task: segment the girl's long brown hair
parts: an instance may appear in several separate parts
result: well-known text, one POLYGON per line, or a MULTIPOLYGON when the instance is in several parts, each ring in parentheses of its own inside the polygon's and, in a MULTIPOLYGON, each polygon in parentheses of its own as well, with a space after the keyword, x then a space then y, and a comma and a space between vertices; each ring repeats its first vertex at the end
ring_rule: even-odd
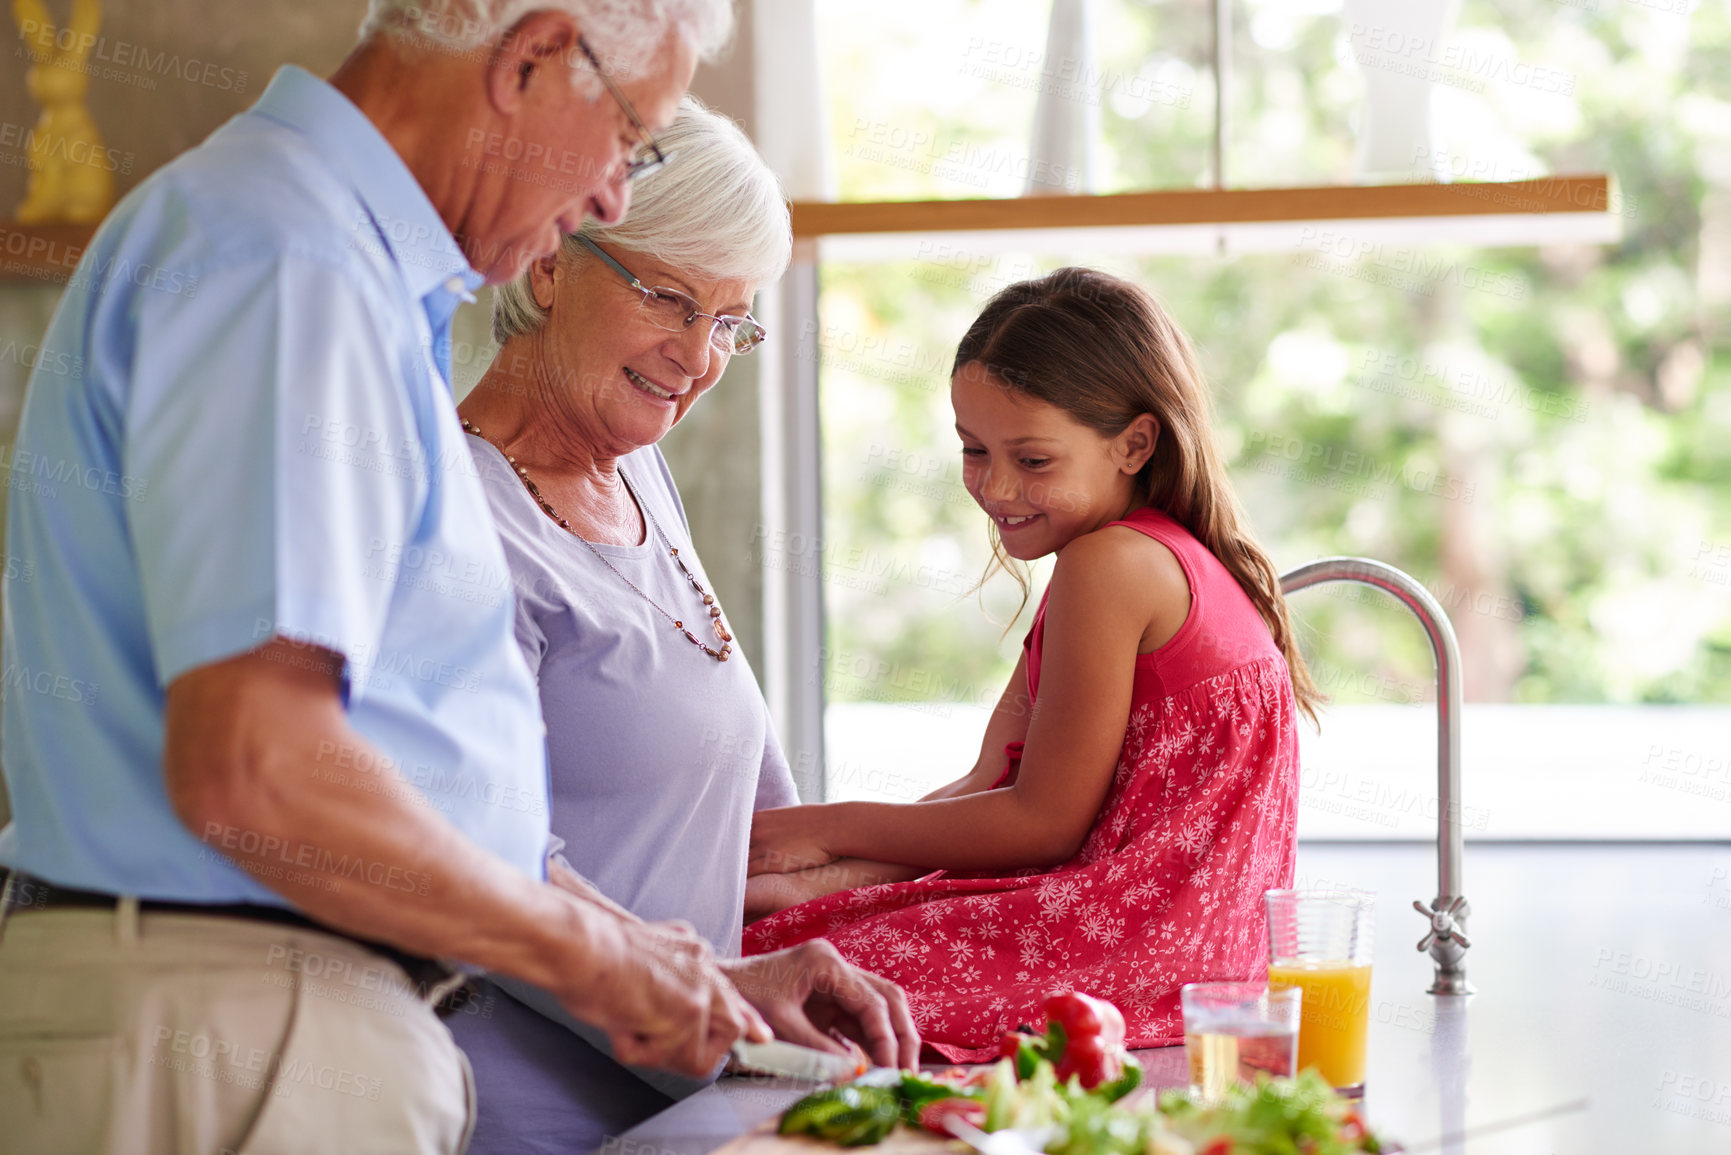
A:
MULTIPOLYGON (((1139 495, 1186 529, 1226 567, 1258 610, 1287 663, 1297 706, 1314 722, 1323 696, 1312 680, 1299 648, 1275 567, 1254 538, 1232 490, 1212 429, 1212 404, 1192 345, 1178 325, 1150 294, 1128 282, 1098 271, 1071 267, 1007 287, 992 298, 960 342, 952 371, 976 362, 1013 390, 1058 407, 1105 438, 1117 437, 1139 414, 1152 414, 1159 427, 1154 453, 1135 479, 1139 495)), ((994 527, 992 538, 996 560, 1027 590, 1027 577, 1010 563, 994 527)))

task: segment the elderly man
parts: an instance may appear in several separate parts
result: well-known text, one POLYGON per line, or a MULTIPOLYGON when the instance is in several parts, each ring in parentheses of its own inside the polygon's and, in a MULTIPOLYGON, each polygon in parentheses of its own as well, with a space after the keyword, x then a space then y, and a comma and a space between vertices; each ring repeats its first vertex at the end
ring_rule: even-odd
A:
POLYGON ((7 1150, 449 1152, 462 1148, 474 1113, 468 1067, 432 1008, 452 982, 446 959, 531 982, 604 1031, 621 1060, 702 1074, 741 1036, 768 1037, 753 1003, 779 1017, 826 999, 890 1062, 901 1030, 882 991, 836 959, 822 975, 748 964, 728 978, 690 927, 625 919, 573 874, 548 867, 546 765, 536 688, 514 639, 507 566, 449 394, 449 320, 472 288, 514 276, 589 215, 614 222, 626 212, 630 178, 663 161, 652 131, 671 119, 699 58, 717 49, 731 23, 724 0, 372 0, 361 44, 328 83, 285 67, 254 107, 145 182, 105 222, 54 317, 26 402, 15 459, 49 466, 60 484, 11 484, 6 551, 30 564, 31 581, 7 584, 3 753, 16 819, 0 836, 7 877, 0 918, 0 1131, 7 1150))

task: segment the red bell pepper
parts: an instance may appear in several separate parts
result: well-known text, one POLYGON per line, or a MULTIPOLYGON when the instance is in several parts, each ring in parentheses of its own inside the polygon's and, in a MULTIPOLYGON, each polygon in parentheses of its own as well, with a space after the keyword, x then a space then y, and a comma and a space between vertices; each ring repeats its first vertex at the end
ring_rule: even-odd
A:
POLYGON ((1053 1064, 1058 1082, 1066 1083, 1074 1076, 1083 1088, 1115 1102, 1141 1084, 1142 1068, 1125 1050, 1125 1024, 1121 1012, 1111 1003, 1074 991, 1053 992, 1046 1000, 1047 1028, 1043 1034, 1033 1034, 1025 1026, 1002 1036, 999 1055, 1013 1061, 1018 1079, 1031 1079, 1041 1059, 1053 1064))
POLYGON ((1053 1060, 1053 1047, 1061 1044, 1061 1040, 1055 1040, 1050 1032, 1044 1035, 1035 1035, 1024 1029, 1005 1034, 1001 1042, 1000 1056, 1011 1060, 1015 1066, 1017 1078, 1021 1080, 1031 1078, 1040 1059, 1053 1060))
POLYGON ((1118 1081, 1124 1072, 1126 1053, 1124 1045, 1125 1023, 1119 1010, 1110 1003, 1079 992, 1056 992, 1047 998, 1045 1006, 1052 1035, 1062 1032, 1062 1050, 1055 1058, 1056 1074, 1059 1082, 1066 1082, 1074 1075, 1087 1090, 1118 1081))

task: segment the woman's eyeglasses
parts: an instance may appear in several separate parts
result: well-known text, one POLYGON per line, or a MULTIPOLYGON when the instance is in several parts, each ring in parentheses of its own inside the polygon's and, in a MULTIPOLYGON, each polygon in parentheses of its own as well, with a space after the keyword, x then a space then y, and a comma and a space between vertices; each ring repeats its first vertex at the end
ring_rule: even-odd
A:
POLYGON ((687 331, 700 317, 712 321, 709 337, 710 343, 720 352, 737 355, 748 354, 764 341, 767 334, 763 326, 749 314, 742 316, 718 315, 703 312, 698 302, 685 293, 670 288, 646 286, 632 273, 588 237, 579 235, 578 242, 612 269, 634 290, 642 295, 642 312, 651 323, 664 330, 677 333, 687 331))
POLYGON ((580 34, 576 44, 638 135, 639 142, 632 156, 625 164, 622 175, 624 181, 631 181, 643 178, 662 168, 672 159, 671 155, 663 152, 645 123, 605 70, 600 61, 580 34))

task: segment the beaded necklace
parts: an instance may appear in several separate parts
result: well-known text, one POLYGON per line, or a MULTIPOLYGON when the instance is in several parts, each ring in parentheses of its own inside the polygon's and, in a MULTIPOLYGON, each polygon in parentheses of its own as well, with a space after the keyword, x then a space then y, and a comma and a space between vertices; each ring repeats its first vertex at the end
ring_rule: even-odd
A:
MULTIPOLYGON (((537 504, 550 518, 584 545, 610 570, 657 611, 693 644, 719 662, 725 662, 732 651, 732 636, 725 626, 717 599, 705 589, 680 557, 678 548, 673 546, 647 504, 638 498, 627 476, 621 470, 619 475, 625 482, 626 487, 686 579, 701 598, 721 645, 719 649, 708 646, 687 628, 681 619, 677 619, 614 566, 595 546, 571 527, 568 519, 562 518, 543 496, 524 468, 500 447, 494 445, 511 466, 537 504)), ((461 419, 464 430, 484 441, 488 440, 478 427, 466 419, 461 419)))

